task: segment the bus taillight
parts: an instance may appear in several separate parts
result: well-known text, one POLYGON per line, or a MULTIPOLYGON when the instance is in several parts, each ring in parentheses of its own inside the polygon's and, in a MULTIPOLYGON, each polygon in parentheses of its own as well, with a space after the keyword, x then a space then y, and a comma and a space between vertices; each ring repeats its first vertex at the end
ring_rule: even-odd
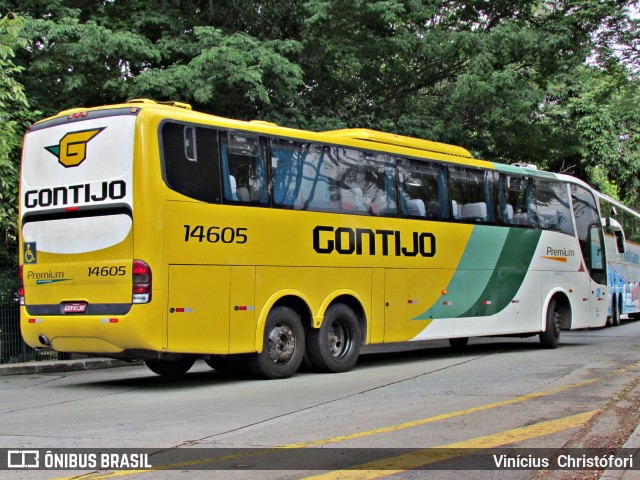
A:
POLYGON ((18 288, 19 304, 21 305, 25 305, 25 293, 23 275, 23 265, 20 265, 19 268, 18 272, 19 284, 18 288))
POLYGON ((141 260, 133 260, 133 276, 132 299, 132 303, 137 304, 142 304, 147 303, 151 300, 152 282, 152 275, 151 270, 148 264, 141 260))

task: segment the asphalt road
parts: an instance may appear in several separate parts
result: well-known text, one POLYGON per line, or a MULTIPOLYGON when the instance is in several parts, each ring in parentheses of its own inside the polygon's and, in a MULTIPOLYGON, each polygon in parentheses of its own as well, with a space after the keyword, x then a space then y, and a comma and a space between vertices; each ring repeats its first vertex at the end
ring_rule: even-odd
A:
POLYGON ((455 351, 442 341, 404 347, 369 347, 352 372, 341 374, 300 373, 291 379, 268 381, 234 377, 211 370, 204 362, 198 362, 182 382, 168 382, 140 366, 72 372, 0 376, 0 449, 75 449, 64 451, 97 453, 118 447, 149 454, 149 463, 170 468, 150 473, 136 470, 88 468, 82 471, 0 470, 0 478, 23 479, 79 478, 228 479, 329 479, 505 478, 526 479, 550 476, 537 468, 503 471, 497 469, 477 470, 479 463, 467 465, 441 463, 437 460, 459 461, 460 452, 526 457, 542 457, 566 444, 575 447, 620 446, 637 423, 638 406, 629 397, 639 392, 640 364, 640 322, 624 321, 621 327, 562 333, 559 350, 541 350, 535 336, 529 339, 472 339, 465 350, 455 351), (451 464, 463 470, 437 470, 451 464), (510 454, 505 448, 519 448, 510 454), (363 470, 351 469, 364 464, 363 470))

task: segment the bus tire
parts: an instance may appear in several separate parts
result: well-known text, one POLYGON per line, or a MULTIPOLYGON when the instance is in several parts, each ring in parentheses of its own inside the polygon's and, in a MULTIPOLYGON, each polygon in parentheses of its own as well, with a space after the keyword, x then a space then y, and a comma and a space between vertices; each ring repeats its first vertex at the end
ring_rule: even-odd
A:
POLYGON ((252 372, 259 377, 270 379, 287 378, 295 374, 304 358, 305 336, 304 329, 301 323, 300 316, 291 308, 284 306, 279 306, 271 310, 266 321, 263 337, 263 350, 248 357, 248 364, 252 372))
POLYGON ((193 365, 196 359, 195 357, 185 357, 180 359, 155 359, 145 360, 145 364, 152 372, 172 380, 176 380, 182 378, 193 365))
POLYGON ((560 312, 555 297, 548 304, 546 316, 546 327, 545 331, 539 333, 540 344, 543 348, 554 349, 559 346, 560 328, 560 312))
POLYGON ((234 375, 245 375, 249 373, 249 367, 248 367, 245 355, 238 354, 234 355, 210 355, 210 357, 205 359, 205 363, 214 370, 234 375))
POLYGON ((620 314, 618 306, 618 302, 617 298, 612 302, 612 307, 611 324, 614 328, 615 327, 620 325, 620 314))
POLYGON ((450 338, 449 341, 451 347, 455 349, 462 349, 467 346, 469 339, 468 337, 457 337, 455 338, 450 338))
POLYGON ((314 370, 325 372, 339 373, 351 370, 357 361, 362 344, 362 335, 357 316, 349 306, 341 303, 337 303, 329 307, 324 316, 323 322, 320 328, 311 330, 308 334, 306 348, 306 360, 314 370))

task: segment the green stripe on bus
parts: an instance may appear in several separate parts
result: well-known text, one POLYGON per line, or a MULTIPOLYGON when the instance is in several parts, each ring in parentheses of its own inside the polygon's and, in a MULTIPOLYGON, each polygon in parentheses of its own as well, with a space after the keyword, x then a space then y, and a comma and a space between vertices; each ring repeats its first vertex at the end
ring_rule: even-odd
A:
POLYGON ((510 229, 494 271, 484 290, 471 308, 460 315, 461 317, 486 316, 498 313, 509 305, 522 285, 535 252, 541 235, 541 230, 523 229, 515 229, 510 229))
POLYGON ((492 315, 504 309, 513 299, 523 282, 539 241, 541 231, 529 229, 498 229, 481 226, 475 226, 457 270, 443 295, 427 310, 412 320, 482 316, 492 315))
POLYGON ((454 274, 446 289, 447 293, 439 297, 437 301, 427 310, 412 320, 422 320, 434 318, 451 318, 458 317, 475 305, 491 278, 492 273, 498 262, 503 248, 507 239, 509 230, 505 228, 495 228, 483 226, 474 226, 465 250, 454 274))

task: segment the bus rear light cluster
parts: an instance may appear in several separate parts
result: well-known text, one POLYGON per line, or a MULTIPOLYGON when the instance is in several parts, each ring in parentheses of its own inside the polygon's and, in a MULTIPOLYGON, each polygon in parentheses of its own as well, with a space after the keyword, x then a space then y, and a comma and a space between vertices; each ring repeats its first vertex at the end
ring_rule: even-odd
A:
POLYGON ((86 117, 88 115, 88 111, 81 111, 83 112, 78 112, 72 113, 67 116, 67 119, 77 119, 82 117, 86 117))
POLYGON ((23 275, 23 265, 20 265, 18 270, 19 284, 18 288, 19 304, 23 306, 24 304, 25 306, 25 293, 23 275))
POLYGON ((148 264, 141 260, 133 260, 133 275, 132 298, 132 303, 139 304, 149 303, 151 299, 152 285, 152 273, 148 264))

